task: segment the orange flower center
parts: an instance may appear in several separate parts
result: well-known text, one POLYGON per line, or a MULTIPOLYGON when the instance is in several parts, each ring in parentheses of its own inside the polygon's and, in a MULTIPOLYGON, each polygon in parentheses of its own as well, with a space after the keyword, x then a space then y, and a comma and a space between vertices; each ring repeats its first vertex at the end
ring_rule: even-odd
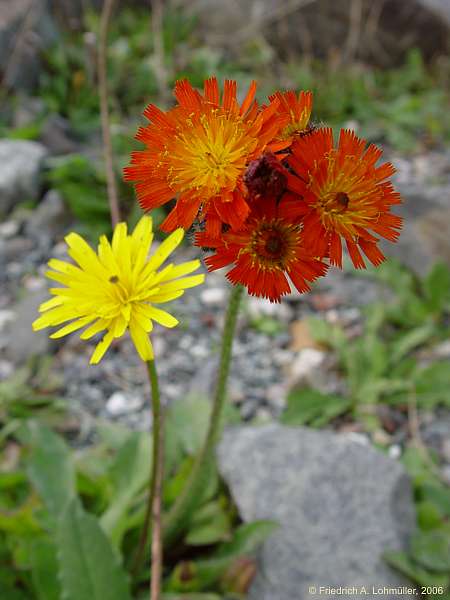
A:
POLYGON ((295 249, 298 244, 298 238, 299 234, 298 227, 286 223, 278 219, 270 221, 264 221, 257 226, 251 237, 247 251, 251 254, 252 258, 262 266, 271 269, 278 269, 285 270, 290 261, 295 258, 295 249))
POLYGON ((176 192, 194 191, 198 194, 212 197, 224 191, 231 191, 235 188, 237 180, 243 175, 249 156, 257 144, 257 140, 249 131, 249 125, 244 122, 240 116, 225 112, 220 109, 213 109, 206 113, 192 116, 184 125, 182 131, 175 137, 174 142, 168 149, 168 160, 170 164, 169 175, 169 182, 176 192))

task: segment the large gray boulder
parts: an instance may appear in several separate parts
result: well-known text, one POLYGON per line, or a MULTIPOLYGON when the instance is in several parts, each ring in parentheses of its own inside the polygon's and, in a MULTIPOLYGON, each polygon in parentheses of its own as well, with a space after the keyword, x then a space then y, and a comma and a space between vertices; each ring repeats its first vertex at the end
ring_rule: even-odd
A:
MULTIPOLYGON (((325 595, 319 588, 366 588, 368 595, 350 592, 328 597, 373 597, 372 588, 411 585, 387 566, 382 557, 383 551, 403 549, 414 526, 415 519, 410 484, 402 466, 370 446, 349 436, 272 424, 262 427, 239 427, 226 432, 218 450, 220 467, 244 520, 271 519, 279 523, 280 527, 262 547, 258 572, 249 592, 249 600, 318 600, 325 595)), ((385 600, 397 600, 399 595, 394 592, 382 594, 385 600)), ((413 597, 404 592, 402 598, 413 597)))
POLYGON ((450 151, 428 153, 407 161, 399 157, 389 157, 398 169, 394 182, 403 199, 403 204, 395 209, 396 213, 401 214, 404 219, 403 229, 397 244, 383 243, 384 249, 388 257, 394 256, 420 275, 424 275, 437 261, 442 261, 450 265, 450 203, 450 151))
POLYGON ((449 47, 450 19, 450 3, 446 0, 249 0, 243 2, 239 0, 182 0, 183 4, 198 15, 209 47, 226 46, 230 52, 242 52, 248 41, 252 49, 255 40, 265 39, 280 56, 291 58, 296 55, 303 55, 339 58, 351 61, 355 58, 383 66, 394 64, 402 60, 409 48, 420 48, 426 57, 445 53, 449 47), (428 31, 432 31, 434 35, 423 35, 428 31))
POLYGON ((0 5, 0 77, 5 85, 10 88, 30 91, 36 85, 39 75, 41 52, 49 47, 58 38, 54 21, 50 14, 47 0, 1 0, 0 5))
POLYGON ((15 203, 37 199, 39 195, 40 174, 44 158, 48 155, 44 145, 31 141, 0 139, 0 217, 8 213, 15 203))

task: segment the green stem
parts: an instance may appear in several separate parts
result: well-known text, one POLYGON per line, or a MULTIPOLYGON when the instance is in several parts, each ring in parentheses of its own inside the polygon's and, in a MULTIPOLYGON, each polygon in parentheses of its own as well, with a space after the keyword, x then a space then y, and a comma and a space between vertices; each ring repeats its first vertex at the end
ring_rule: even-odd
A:
MULTIPOLYGON (((146 363, 151 389, 151 398, 153 422, 153 443, 152 470, 149 482, 149 491, 146 512, 144 521, 133 567, 133 572, 135 576, 139 574, 143 562, 152 515, 159 506, 159 514, 161 503, 162 469, 163 427, 161 406, 157 372, 155 366, 154 360, 152 360, 146 363)), ((152 542, 152 586, 154 580, 159 578, 158 585, 160 585, 160 581, 162 565, 156 565, 156 573, 154 572, 153 557, 153 548, 154 544, 152 542)), ((152 529, 153 542, 159 534, 159 545, 161 548, 161 525, 159 516, 159 524, 154 522, 152 529)), ((162 557, 156 560, 162 561, 162 557)))
POLYGON ((216 388, 208 430, 205 441, 192 469, 189 479, 182 492, 173 506, 164 522, 163 533, 164 544, 169 545, 184 531, 190 516, 195 509, 208 478, 214 450, 220 430, 230 367, 232 348, 238 313, 243 287, 239 285, 234 287, 230 294, 229 301, 222 338, 220 364, 216 388))

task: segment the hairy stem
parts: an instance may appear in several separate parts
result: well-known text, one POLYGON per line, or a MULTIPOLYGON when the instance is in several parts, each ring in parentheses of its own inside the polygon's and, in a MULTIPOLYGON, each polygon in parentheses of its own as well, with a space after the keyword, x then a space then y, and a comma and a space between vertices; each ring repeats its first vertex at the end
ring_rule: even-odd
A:
POLYGON ((153 421, 152 471, 149 481, 149 490, 145 517, 132 569, 134 576, 139 574, 144 559, 150 527, 152 532, 152 557, 151 580, 151 600, 159 600, 162 569, 161 517, 161 506, 163 471, 163 446, 164 442, 163 427, 163 421, 160 398, 158 379, 154 361, 147 361, 147 367, 151 389, 151 398, 153 421))
POLYGON ((187 483, 182 493, 176 501, 164 522, 163 534, 164 544, 171 544, 184 530, 190 516, 195 509, 207 481, 214 456, 213 455, 221 425, 231 360, 232 348, 240 302, 243 290, 242 286, 236 286, 231 290, 222 339, 220 364, 216 388, 208 430, 204 444, 195 462, 187 483))

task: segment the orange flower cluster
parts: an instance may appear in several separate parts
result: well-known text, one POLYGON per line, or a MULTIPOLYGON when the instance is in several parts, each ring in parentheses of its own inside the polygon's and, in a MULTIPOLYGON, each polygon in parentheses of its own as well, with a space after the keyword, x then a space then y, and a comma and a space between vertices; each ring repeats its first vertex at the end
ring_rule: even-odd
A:
POLYGON ((385 258, 378 245, 381 237, 391 241, 397 240, 402 223, 401 217, 391 213, 391 207, 402 201, 389 180, 395 169, 390 163, 377 164, 383 151, 349 131, 342 129, 336 146, 331 128, 315 127, 311 124, 312 92, 275 92, 264 106, 255 101, 256 83, 252 83, 242 103, 238 104, 236 82, 226 81, 221 95, 216 77, 204 82, 203 94, 196 90, 185 80, 177 82, 174 92, 178 104, 165 113, 152 104, 143 112, 150 122, 138 130, 137 139, 145 143, 145 149, 132 153, 131 163, 125 170, 125 179, 134 182, 139 201, 143 210, 150 210, 175 199, 174 206, 161 226, 164 231, 172 231, 178 227, 190 228, 195 222, 199 224, 195 244, 215 251, 205 259, 210 270, 231 266, 227 276, 232 283, 246 286, 250 294, 276 301, 291 291, 289 280, 301 292, 309 291, 309 283, 326 274, 328 263, 342 268, 343 241, 355 268, 365 268, 364 254, 373 265, 379 265, 385 258))

